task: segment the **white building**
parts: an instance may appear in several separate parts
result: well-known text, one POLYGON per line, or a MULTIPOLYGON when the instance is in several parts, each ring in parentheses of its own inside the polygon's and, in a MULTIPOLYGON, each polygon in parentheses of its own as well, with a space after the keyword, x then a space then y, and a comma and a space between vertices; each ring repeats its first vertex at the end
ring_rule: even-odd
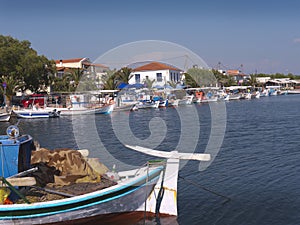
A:
POLYGON ((57 72, 56 76, 60 78, 62 78, 66 72, 67 72, 71 69, 74 69, 83 70, 84 74, 93 78, 97 81, 97 86, 101 86, 102 78, 106 73, 109 69, 107 66, 100 64, 95 64, 91 62, 89 58, 75 58, 71 59, 66 59, 56 60, 56 66, 57 72))
POLYGON ((181 78, 181 75, 182 71, 176 67, 158 62, 152 62, 133 69, 132 75, 133 75, 131 79, 129 80, 129 84, 137 84, 139 83, 144 84, 146 79, 152 80, 154 79, 155 81, 152 86, 162 86, 167 85, 169 81, 172 82, 176 83, 180 82, 181 78))
POLYGON ((270 80, 271 80, 271 77, 256 77, 256 81, 261 84, 264 84, 270 80))

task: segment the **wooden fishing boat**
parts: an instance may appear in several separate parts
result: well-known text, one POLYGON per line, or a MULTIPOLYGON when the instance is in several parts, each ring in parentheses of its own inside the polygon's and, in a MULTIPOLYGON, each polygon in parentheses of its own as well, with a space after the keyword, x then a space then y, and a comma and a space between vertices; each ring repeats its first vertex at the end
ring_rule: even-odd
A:
POLYGON ((63 116, 81 115, 100 114, 111 114, 114 109, 115 104, 109 104, 105 105, 96 107, 68 107, 64 108, 54 107, 47 107, 48 110, 55 110, 60 111, 60 115, 63 116))
MULTIPOLYGON (((33 169, 31 163, 32 158, 30 154, 37 150, 33 149, 33 141, 30 135, 19 135, 19 129, 15 126, 10 126, 7 130, 7 134, 0 137, 2 143, 1 150, 2 185, 0 195, 0 200, 3 200, 0 206, 0 224, 17 224, 21 225, 44 224, 79 224, 84 221, 106 215, 113 215, 117 213, 136 212, 145 212, 177 216, 177 182, 180 159, 191 160, 210 160, 210 154, 196 154, 159 151, 136 146, 125 146, 143 153, 161 158, 167 158, 167 160, 157 160, 148 162, 139 168, 127 171, 114 172, 109 170, 105 175, 112 180, 113 184, 105 188, 97 189, 98 182, 91 184, 95 189, 87 193, 75 194, 70 194, 64 193, 59 190, 51 189, 50 192, 64 196, 58 199, 34 202, 31 202, 26 199, 26 194, 22 194, 23 189, 27 190, 35 189, 47 192, 50 191, 45 188, 36 186, 35 180, 36 178, 28 176, 33 169), (26 202, 20 203, 17 201, 11 201, 13 195, 21 198, 26 202), (4 196, 8 199, 10 204, 5 204, 4 196), (8 192, 7 196, 2 195, 6 190, 8 192)), ((89 167, 87 163, 84 168, 89 167)), ((73 185, 70 189, 74 189, 73 185)), ((65 156, 69 154, 64 153, 65 156)))

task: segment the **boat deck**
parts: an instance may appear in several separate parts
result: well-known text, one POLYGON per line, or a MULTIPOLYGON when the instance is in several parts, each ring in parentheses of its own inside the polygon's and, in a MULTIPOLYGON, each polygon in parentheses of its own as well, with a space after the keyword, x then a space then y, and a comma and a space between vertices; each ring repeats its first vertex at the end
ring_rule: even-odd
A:
MULTIPOLYGON (((57 200, 66 198, 85 194, 104 189, 105 188, 110 187, 117 184, 117 183, 108 178, 104 175, 103 175, 100 182, 93 183, 89 182, 85 183, 74 183, 69 185, 61 186, 54 186, 53 184, 49 184, 45 187, 44 188, 40 187, 33 187, 24 189, 22 192, 26 198, 30 203, 40 202, 44 202, 53 200, 57 200)), ((26 202, 22 199, 18 199, 20 200, 17 200, 16 204, 22 204, 26 202)))

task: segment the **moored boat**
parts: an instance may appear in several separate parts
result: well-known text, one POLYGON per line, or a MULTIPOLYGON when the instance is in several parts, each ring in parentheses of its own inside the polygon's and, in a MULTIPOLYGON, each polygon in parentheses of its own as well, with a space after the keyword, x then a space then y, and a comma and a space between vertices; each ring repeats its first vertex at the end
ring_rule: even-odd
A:
POLYGON ((145 100, 147 101, 138 101, 140 102, 136 105, 138 109, 143 109, 154 108, 158 108, 159 106, 159 101, 151 101, 145 100))
POLYGON ((106 99, 106 101, 105 102, 101 101, 97 101, 96 98, 92 102, 91 97, 92 96, 80 94, 74 95, 76 94, 73 94, 68 96, 68 98, 67 102, 65 106, 59 105, 57 104, 51 107, 46 107, 47 110, 55 110, 60 111, 60 115, 63 116, 77 115, 96 114, 109 114, 113 111, 115 106, 115 102, 111 99, 106 99))
POLYGON ((43 118, 55 118, 60 116, 60 111, 55 109, 51 109, 45 108, 47 109, 22 109, 18 110, 18 109, 12 111, 17 117, 26 119, 43 118))
POLYGON ((10 120, 11 114, 12 113, 2 112, 4 113, 0 113, 0 122, 8 122, 10 120))
MULTIPOLYGON (((122 171, 118 172, 108 171, 100 179, 94 178, 96 182, 88 183, 78 172, 78 168, 88 168, 88 176, 94 175, 91 165, 84 154, 74 150, 61 150, 49 151, 47 157, 45 155, 45 150, 33 148, 32 139, 29 135, 19 135, 19 131, 17 127, 13 126, 8 128, 7 135, 0 136, 3 144, 1 158, 2 168, 5 168, 2 178, 1 194, 6 191, 12 193, 5 196, 0 196, 6 198, 0 206, 0 224, 31 224, 78 224, 79 221, 84 221, 95 218, 102 215, 114 215, 115 213, 136 212, 140 211, 145 212, 177 216, 177 182, 180 159, 197 160, 210 160, 209 154, 184 153, 159 151, 136 146, 127 146, 127 147, 146 154, 162 158, 167 158, 167 161, 163 160, 158 160, 150 161, 139 168, 127 171, 122 171), (51 189, 37 186, 37 184, 22 182, 22 178, 30 178, 23 176, 30 174, 32 169, 30 165, 37 156, 42 156, 43 165, 48 164, 48 166, 53 165, 57 171, 58 167, 60 173, 55 172, 55 180, 50 182, 51 189), (26 194, 32 189, 40 191, 39 194, 46 192, 62 196, 60 198, 48 200, 44 195, 37 202, 28 200, 26 194), (70 179, 76 179, 76 183, 64 185, 74 194, 66 193, 67 188, 59 189, 54 189, 56 180, 61 181, 70 182, 70 179), (11 194, 17 193, 26 203, 10 200, 11 194), (72 161, 72 167, 55 154, 60 154, 60 151, 65 151, 61 154, 72 161), (111 184, 107 187, 100 188, 102 179, 110 179, 111 184), (78 185, 84 187, 79 191, 84 191, 87 186, 90 191, 76 194, 74 192, 78 191, 78 185), (10 160, 14 160, 19 159, 17 162, 12 164, 10 160), (12 186, 8 185, 9 181, 14 182, 12 186), (18 185, 19 191, 12 187, 18 185), (30 155, 35 151, 34 158, 30 155), (78 173, 71 174, 72 170, 78 173), (158 194, 164 191, 164 195, 158 194), (14 167, 10 170, 5 169, 14 167)), ((39 176, 43 182, 45 176, 39 176)), ((31 176, 31 178, 38 180, 36 176, 31 176)))
POLYGON ((187 105, 192 104, 194 96, 192 95, 187 95, 185 96, 181 99, 179 99, 178 104, 179 105, 187 105))
POLYGON ((78 115, 97 114, 109 114, 113 111, 114 107, 114 104, 105 104, 107 105, 93 107, 89 108, 91 107, 63 107, 62 108, 56 107, 58 108, 52 107, 47 107, 47 109, 51 110, 55 110, 60 111, 60 115, 63 116, 78 115))

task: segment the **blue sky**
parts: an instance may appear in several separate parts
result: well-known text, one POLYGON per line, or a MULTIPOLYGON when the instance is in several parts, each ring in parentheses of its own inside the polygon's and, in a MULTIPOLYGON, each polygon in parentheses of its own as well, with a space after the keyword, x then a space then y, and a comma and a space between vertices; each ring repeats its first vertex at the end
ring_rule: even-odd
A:
POLYGON ((143 40, 159 40, 172 42, 184 46, 197 54, 211 67, 216 67, 219 61, 224 69, 236 69, 243 65, 243 70, 248 73, 274 73, 278 72, 300 74, 300 2, 296 0, 277 1, 251 0, 253 1, 233 0, 223 1, 219 0, 201 1, 184 0, 180 1, 136 0, 117 1, 113 0, 100 1, 56 0, 47 1, 35 0, 0 0, 0 34, 12 36, 20 40, 29 40, 35 50, 51 59, 58 59, 88 57, 92 60, 113 48, 126 43, 143 40))

